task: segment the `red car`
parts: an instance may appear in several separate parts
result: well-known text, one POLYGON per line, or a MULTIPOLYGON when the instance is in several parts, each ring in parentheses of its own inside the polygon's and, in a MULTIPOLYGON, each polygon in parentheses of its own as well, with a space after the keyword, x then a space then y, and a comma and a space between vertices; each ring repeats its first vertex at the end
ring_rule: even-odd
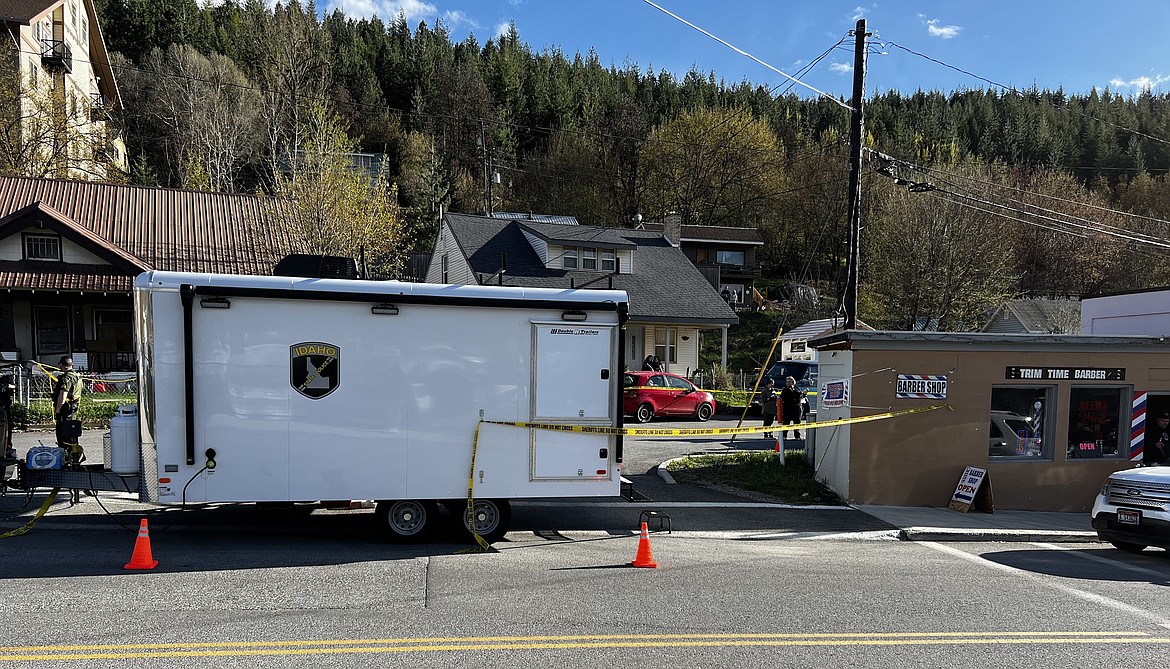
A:
POLYGON ((709 392, 698 388, 683 376, 667 373, 644 371, 627 371, 623 377, 623 411, 641 423, 649 422, 654 416, 693 416, 701 421, 709 420, 716 408, 714 396, 709 392))

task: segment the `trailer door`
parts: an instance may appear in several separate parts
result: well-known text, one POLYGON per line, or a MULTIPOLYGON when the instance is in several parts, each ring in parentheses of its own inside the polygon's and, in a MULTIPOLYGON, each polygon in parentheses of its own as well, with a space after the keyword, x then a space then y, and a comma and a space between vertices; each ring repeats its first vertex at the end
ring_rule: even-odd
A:
MULTIPOLYGON (((533 324, 533 396, 532 419, 536 421, 611 427, 615 425, 615 390, 617 386, 615 364, 617 327, 610 325, 560 324, 533 324)), ((534 479, 563 478, 609 479, 613 477, 614 436, 543 430, 532 430, 532 475, 534 479)))

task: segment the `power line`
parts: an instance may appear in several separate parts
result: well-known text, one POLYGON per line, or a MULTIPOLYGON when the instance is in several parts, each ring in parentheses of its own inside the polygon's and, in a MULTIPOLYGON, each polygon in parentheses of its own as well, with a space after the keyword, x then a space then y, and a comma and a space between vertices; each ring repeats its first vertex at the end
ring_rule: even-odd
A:
POLYGON ((735 46, 700 27, 661 7, 650 0, 642 0, 647 4, 731 49, 736 52, 785 77, 795 83, 805 87, 821 96, 848 110, 853 111, 852 106, 845 104, 832 95, 804 83, 751 54, 735 46))
POLYGON ((1127 216, 1170 226, 1170 221, 1101 206, 1069 199, 1026 190, 1005 184, 1000 184, 975 177, 956 173, 948 173, 936 168, 916 166, 917 171, 940 173, 976 182, 982 184, 1016 191, 1024 194, 1033 195, 1038 197, 1072 204, 1105 212, 1127 216))

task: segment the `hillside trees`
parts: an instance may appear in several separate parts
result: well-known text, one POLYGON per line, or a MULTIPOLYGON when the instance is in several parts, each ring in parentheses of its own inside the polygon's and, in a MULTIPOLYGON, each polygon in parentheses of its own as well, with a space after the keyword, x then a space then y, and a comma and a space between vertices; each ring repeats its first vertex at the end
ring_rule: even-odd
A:
POLYGON ((741 109, 714 110, 700 109, 683 114, 653 131, 644 148, 642 161, 647 181, 644 201, 646 212, 655 218, 672 211, 681 215, 683 224, 692 224, 744 226, 759 223, 768 204, 780 191, 783 180, 783 154, 767 124, 741 109))
POLYGON ((372 175, 352 169, 348 154, 355 150, 357 144, 348 137, 339 117, 321 102, 309 105, 301 116, 303 126, 289 136, 298 138, 300 143, 290 147, 290 155, 296 156, 295 163, 275 175, 275 195, 291 204, 291 216, 307 243, 309 253, 345 256, 361 259, 370 275, 380 278, 393 277, 404 260, 403 217, 397 202, 397 193, 384 170, 372 175))
MULTIPOLYGON (((697 69, 681 77, 631 64, 607 65, 597 53, 566 53, 555 46, 532 50, 514 26, 480 44, 473 35, 455 43, 444 23, 408 25, 402 18, 351 18, 335 10, 320 19, 315 5, 296 2, 149 3, 144 0, 99 0, 107 41, 131 56, 117 67, 136 178, 152 183, 273 192, 287 187, 288 171, 300 168, 316 104, 334 112, 354 151, 386 154, 384 177, 397 184, 402 226, 394 239, 428 251, 440 210, 478 213, 488 209, 575 215, 583 223, 627 226, 636 213, 652 221, 673 210, 688 223, 756 227, 766 242, 759 255, 767 282, 797 280, 814 284, 825 294, 839 293, 844 275, 848 111, 837 101, 719 80, 697 69), (186 44, 181 60, 167 48, 174 40, 186 44)), ((962 89, 955 91, 879 92, 867 100, 867 146, 936 172, 916 178, 987 200, 982 214, 939 192, 909 196, 867 168, 863 181, 863 255, 888 259, 893 269, 865 275, 881 298, 867 301, 863 318, 907 325, 925 315, 961 328, 975 319, 956 286, 975 286, 975 295, 1060 295, 1170 282, 1156 246, 1120 239, 1103 226, 1167 239, 1170 208, 1165 176, 1170 167, 1170 94, 1148 92, 1127 98, 1108 91, 962 89), (948 247, 986 250, 970 229, 994 230, 1007 286, 949 264, 948 247), (928 271, 902 257, 916 239, 932 261, 928 271), (895 269, 922 278, 920 287, 897 283, 895 269), (1045 209, 1076 217, 1057 224, 1044 221, 1045 209), (1140 216, 1115 215, 1112 206, 1140 216)))
POLYGON ((145 56, 140 68, 126 68, 122 78, 124 116, 130 135, 138 141, 137 153, 150 159, 152 167, 169 181, 185 187, 232 192, 241 189, 240 174, 262 154, 263 128, 260 117, 261 97, 251 82, 231 60, 220 54, 204 56, 190 46, 173 44, 164 51, 156 49, 145 56))

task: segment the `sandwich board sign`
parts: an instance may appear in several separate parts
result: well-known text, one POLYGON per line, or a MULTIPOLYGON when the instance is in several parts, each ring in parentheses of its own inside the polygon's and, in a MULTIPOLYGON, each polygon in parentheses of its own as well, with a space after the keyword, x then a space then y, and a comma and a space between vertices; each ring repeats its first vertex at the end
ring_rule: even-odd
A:
POLYGON ((973 466, 967 466, 959 480, 948 507, 953 510, 965 513, 974 507, 976 510, 994 513, 992 501, 991 485, 986 469, 973 466))

